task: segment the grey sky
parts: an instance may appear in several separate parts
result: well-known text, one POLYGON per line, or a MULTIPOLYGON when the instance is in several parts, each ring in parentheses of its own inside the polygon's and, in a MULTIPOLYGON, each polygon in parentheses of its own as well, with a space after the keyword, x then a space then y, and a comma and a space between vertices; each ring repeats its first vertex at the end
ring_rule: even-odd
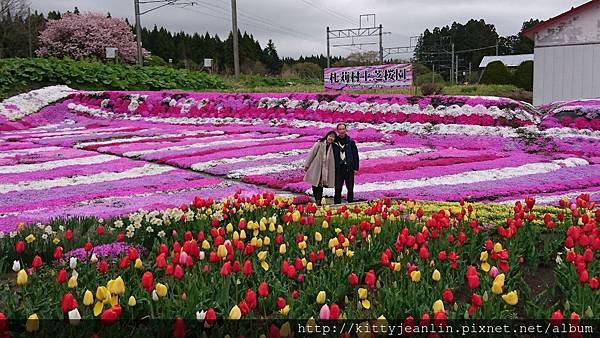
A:
MULTIPOLYGON (((384 35, 384 47, 407 46, 411 36, 419 35, 427 28, 448 25, 454 21, 465 22, 471 18, 483 18, 486 22, 495 24, 498 33, 503 36, 515 34, 520 30, 522 22, 532 18, 544 20, 587 2, 586 0, 379 0, 237 0, 239 24, 240 30, 252 33, 264 46, 269 38, 273 39, 280 55, 296 57, 302 55, 326 53, 325 30, 328 25, 333 29, 357 27, 360 14, 373 13, 377 15, 377 24, 383 24, 384 31, 392 33, 384 35)), ((142 16, 142 26, 163 26, 172 31, 180 31, 218 34, 222 37, 226 36, 231 28, 230 0, 196 0, 197 5, 185 8, 165 7, 142 16)), ((76 6, 82 11, 110 12, 115 17, 126 17, 133 23, 133 0, 30 0, 33 10, 45 12, 51 10, 70 11, 76 6)), ((358 47, 332 48, 332 55, 345 55, 358 47)), ((377 38, 373 37, 354 42, 377 42, 377 38)), ((344 44, 352 41, 335 40, 335 44, 344 44)), ((376 49, 376 46, 362 46, 363 50, 376 49)), ((145 4, 143 9, 152 8, 145 4)), ((399 54, 398 58, 407 57, 399 54)))

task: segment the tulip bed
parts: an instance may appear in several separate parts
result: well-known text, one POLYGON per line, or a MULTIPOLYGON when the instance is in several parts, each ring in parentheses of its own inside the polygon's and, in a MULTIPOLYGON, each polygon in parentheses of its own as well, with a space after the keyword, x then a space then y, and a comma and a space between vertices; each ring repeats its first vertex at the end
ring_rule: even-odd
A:
POLYGON ((20 228, 15 235, 0 242, 4 254, 2 268, 14 270, 0 294, 0 318, 20 319, 7 327, 14 332, 37 331, 41 334, 84 332, 101 336, 117 336, 114 327, 134 327, 137 335, 158 334, 182 337, 188 334, 222 336, 226 334, 288 336, 299 329, 289 324, 326 320, 331 325, 342 319, 360 320, 365 325, 386 322, 451 324, 454 319, 509 319, 526 318, 551 319, 556 324, 564 320, 575 325, 586 319, 599 319, 600 305, 597 301, 600 269, 600 239, 597 225, 600 220, 600 211, 585 193, 572 201, 562 200, 559 208, 537 206, 534 198, 527 198, 493 213, 506 218, 503 223, 485 224, 486 205, 459 202, 442 207, 406 199, 396 201, 387 198, 353 206, 319 207, 312 203, 297 205, 290 199, 265 193, 248 197, 234 195, 220 202, 198 197, 180 207, 152 212, 140 211, 118 219, 56 222, 46 226, 20 228), (70 329, 81 319, 99 319, 70 329), (251 319, 255 321, 232 322, 240 319, 251 319))
POLYGON ((600 103, 593 101, 560 103, 538 109, 510 99, 483 97, 415 97, 398 95, 248 94, 165 92, 75 92, 65 87, 52 87, 17 96, 0 104, 0 272, 10 272, 0 280, 0 334, 26 330, 46 335, 72 329, 61 320, 102 319, 79 326, 79 330, 104 336, 121 333, 114 330, 115 318, 141 336, 155 335, 160 328, 177 337, 200 331, 219 337, 232 330, 230 319, 253 319, 251 335, 288 336, 294 329, 287 320, 400 320, 406 323, 441 322, 457 319, 497 319, 534 318, 560 320, 598 319, 599 235, 600 212, 593 202, 600 197, 600 133, 596 127, 600 103), (310 146, 340 121, 347 121, 350 135, 357 141, 362 165, 356 178, 355 197, 363 202, 350 206, 317 207, 309 202, 308 185, 303 182, 302 162, 310 146), (21 321, 5 323, 2 316, 21 321))

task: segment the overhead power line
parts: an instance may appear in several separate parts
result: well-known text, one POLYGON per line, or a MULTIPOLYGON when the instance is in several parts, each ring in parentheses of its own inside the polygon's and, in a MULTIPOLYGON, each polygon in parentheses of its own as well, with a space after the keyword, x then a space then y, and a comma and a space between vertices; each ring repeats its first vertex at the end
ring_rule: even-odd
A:
POLYGON ((324 6, 317 5, 308 0, 299 0, 306 4, 320 11, 324 11, 335 17, 340 20, 344 21, 350 24, 355 25, 355 21, 354 23, 351 18, 342 14, 336 12, 324 6))

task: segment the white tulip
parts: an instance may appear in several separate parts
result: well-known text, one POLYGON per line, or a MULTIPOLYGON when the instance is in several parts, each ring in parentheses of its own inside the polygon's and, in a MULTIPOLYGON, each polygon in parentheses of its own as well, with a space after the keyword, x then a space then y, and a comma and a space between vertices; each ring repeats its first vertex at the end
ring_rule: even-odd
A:
POLYGON ((17 260, 16 259, 13 263, 13 264, 12 268, 14 272, 17 272, 21 270, 21 266, 19 261, 17 260))
POLYGON ((204 311, 197 311, 196 314, 196 319, 200 321, 203 321, 204 320, 206 315, 206 311, 202 310, 204 311))
POLYGON ((158 301, 159 299, 158 295, 157 294, 156 290, 153 290, 152 295, 152 300, 154 301, 158 301))
POLYGON ((93 265, 94 264, 98 262, 98 259, 95 253, 93 253, 90 259, 90 261, 93 265))
POLYGON ((78 325, 81 319, 81 316, 77 308, 75 308, 75 309, 68 312, 68 314, 69 320, 71 325, 78 325))
POLYGON ((77 258, 75 257, 71 257, 69 261, 69 265, 72 270, 76 268, 77 264, 77 258))
POLYGON ((206 259, 205 258, 205 253, 204 251, 200 251, 199 259, 202 260, 206 259))
POLYGON ((76 270, 72 270, 72 275, 76 280, 78 277, 78 272, 76 270))

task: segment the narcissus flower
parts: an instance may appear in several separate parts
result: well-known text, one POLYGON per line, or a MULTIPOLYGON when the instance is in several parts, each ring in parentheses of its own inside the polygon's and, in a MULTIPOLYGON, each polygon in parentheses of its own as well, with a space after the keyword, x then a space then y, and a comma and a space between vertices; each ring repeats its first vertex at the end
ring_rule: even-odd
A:
POLYGON ((512 291, 504 295, 502 295, 502 298, 507 304, 515 306, 518 302, 518 298, 517 291, 512 291))
POLYGON ((324 304, 326 300, 326 292, 324 291, 320 291, 317 296, 316 299, 317 304, 324 304))

